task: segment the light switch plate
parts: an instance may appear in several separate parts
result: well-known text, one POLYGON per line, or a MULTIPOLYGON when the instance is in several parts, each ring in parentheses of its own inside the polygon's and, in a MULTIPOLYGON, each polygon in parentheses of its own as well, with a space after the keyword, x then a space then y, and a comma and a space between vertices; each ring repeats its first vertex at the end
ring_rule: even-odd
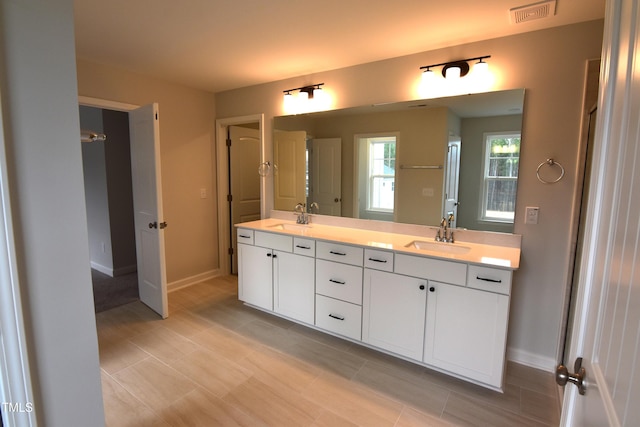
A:
POLYGON ((526 224, 538 224, 538 221, 539 207, 526 207, 525 225, 526 224))

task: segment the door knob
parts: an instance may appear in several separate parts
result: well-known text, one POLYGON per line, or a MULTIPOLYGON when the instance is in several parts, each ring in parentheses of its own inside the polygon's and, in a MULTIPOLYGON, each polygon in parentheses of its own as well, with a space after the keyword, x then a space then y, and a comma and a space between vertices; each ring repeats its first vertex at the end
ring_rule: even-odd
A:
POLYGON ((166 228, 168 225, 166 221, 159 223, 159 228, 162 229, 166 228))
POLYGON ((561 386, 565 386, 567 382, 575 384, 578 388, 580 395, 584 395, 586 392, 586 387, 584 381, 586 375, 586 371, 584 367, 582 367, 582 358, 578 357, 575 362, 574 367, 575 374, 570 374, 567 367, 561 364, 557 366, 556 373, 556 383, 561 386))
POLYGON ((149 223, 149 227, 150 229, 157 228, 158 226, 157 222, 151 222, 153 223, 149 223))

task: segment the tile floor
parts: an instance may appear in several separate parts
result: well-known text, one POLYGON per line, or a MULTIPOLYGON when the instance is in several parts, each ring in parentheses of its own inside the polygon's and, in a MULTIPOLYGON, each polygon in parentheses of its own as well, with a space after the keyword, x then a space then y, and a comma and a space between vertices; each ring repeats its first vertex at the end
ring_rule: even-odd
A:
POLYGON ((161 320, 139 301, 97 314, 97 320, 104 401, 107 426, 397 426, 557 426, 560 411, 551 374, 512 363, 508 365, 505 394, 500 394, 316 331, 245 306, 237 300, 237 277, 229 276, 210 280, 169 294, 170 318, 161 320))

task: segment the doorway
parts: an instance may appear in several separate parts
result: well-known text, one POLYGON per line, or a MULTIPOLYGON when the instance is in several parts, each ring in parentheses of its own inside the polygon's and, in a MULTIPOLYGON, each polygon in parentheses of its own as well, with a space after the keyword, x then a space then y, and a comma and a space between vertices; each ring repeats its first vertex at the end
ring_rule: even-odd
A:
POLYGON ((81 128, 107 134, 107 141, 81 142, 82 153, 92 281, 94 294, 94 306, 96 313, 139 300, 134 221, 129 126, 128 114, 124 112, 81 105, 79 109, 81 128))
POLYGON ((240 222, 263 218, 267 217, 266 201, 267 182, 273 178, 270 166, 263 170, 265 159, 270 158, 265 147, 264 138, 264 115, 259 114, 216 120, 217 189, 219 212, 218 217, 220 270, 225 274, 237 274, 237 246, 234 224, 240 222))

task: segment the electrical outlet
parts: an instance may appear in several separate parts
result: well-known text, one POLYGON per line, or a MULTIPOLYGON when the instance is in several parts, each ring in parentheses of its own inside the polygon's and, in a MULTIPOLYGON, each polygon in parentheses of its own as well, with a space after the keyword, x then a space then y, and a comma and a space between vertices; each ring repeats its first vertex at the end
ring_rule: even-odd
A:
POLYGON ((526 211, 525 224, 538 224, 539 207, 526 207, 526 211))

